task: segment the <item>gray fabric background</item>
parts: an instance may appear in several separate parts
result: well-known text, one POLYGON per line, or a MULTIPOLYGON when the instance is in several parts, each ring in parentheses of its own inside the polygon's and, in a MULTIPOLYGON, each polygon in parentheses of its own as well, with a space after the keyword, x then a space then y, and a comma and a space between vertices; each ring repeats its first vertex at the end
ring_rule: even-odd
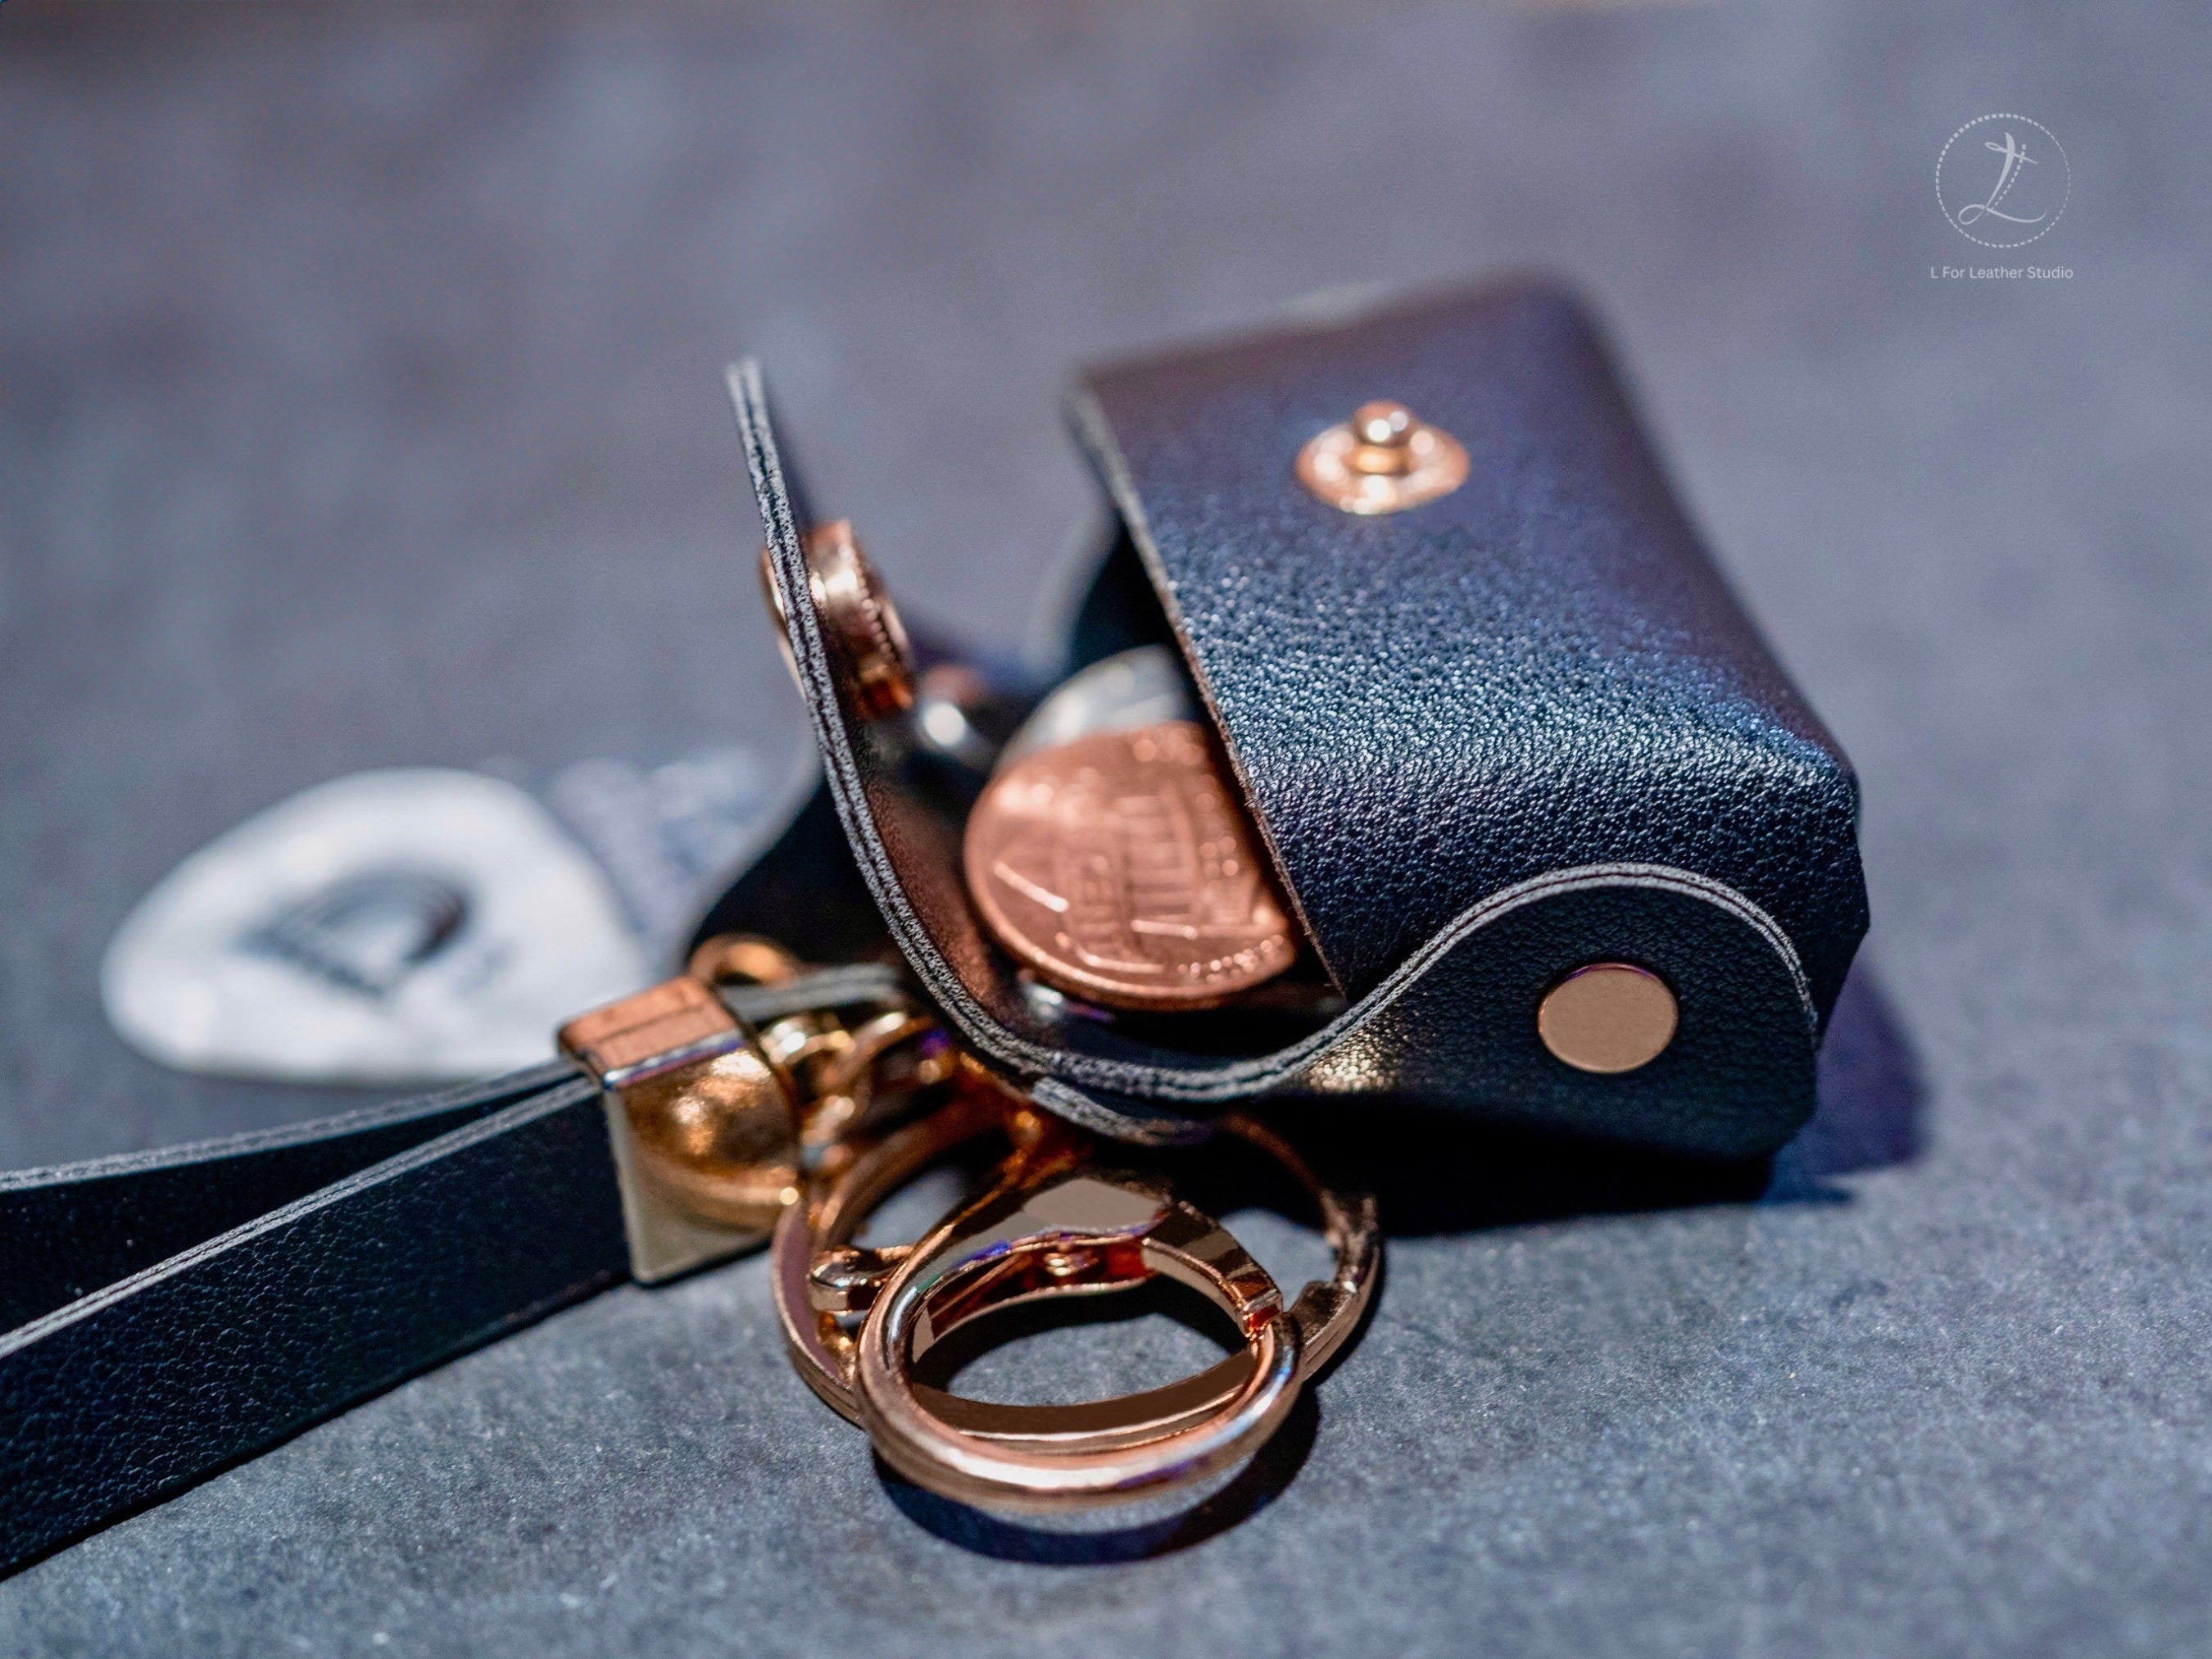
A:
MULTIPOLYGON (((328 1110, 329 1096, 170 1076, 124 1050, 98 1012, 98 953, 130 904, 182 854, 297 787, 375 763, 564 761, 799 732, 747 568, 755 534, 717 371, 742 349, 764 355, 823 501, 854 516, 909 608, 1002 647, 1021 637, 1088 489, 1057 423, 1066 362, 1251 319, 1314 289, 1539 264, 1570 273, 1601 302, 1694 514, 1863 775, 1875 934, 1839 1024, 1820 1122, 1782 1159, 1765 1202, 1716 1200, 1468 1141, 1431 1172, 1457 1201, 1404 1211, 1378 1316, 1279 1448, 1210 1505, 1073 1540, 983 1521, 889 1481, 785 1367, 757 1261, 653 1293, 624 1288, 439 1370, 0 1584, 0 1648, 53 1653, 1979 1653, 2183 1652, 2212 1646, 2212 688, 2205 29, 2184 9, 1860 2, 1588 11, 1440 7, 47 6, 13 0, 0 21, 0 1148, 9 1165, 143 1146, 328 1110), (2067 145, 2075 191, 2062 226, 2021 257, 2075 270, 2061 283, 1935 282, 1929 265, 1986 263, 1936 213, 1936 153, 1961 122, 2000 109, 2036 117, 2067 145)), ((1159 1313, 1030 1338, 970 1368, 976 1389, 1153 1381, 1211 1349, 1159 1313)))

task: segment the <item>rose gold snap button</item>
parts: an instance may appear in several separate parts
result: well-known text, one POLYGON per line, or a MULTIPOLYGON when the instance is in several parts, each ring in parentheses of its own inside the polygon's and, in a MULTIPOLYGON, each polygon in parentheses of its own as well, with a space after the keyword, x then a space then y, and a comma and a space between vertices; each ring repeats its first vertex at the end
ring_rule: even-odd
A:
POLYGON ((1423 504, 1455 491, 1468 477, 1469 462, 1466 450, 1449 432, 1418 419, 1406 406, 1389 399, 1363 404, 1349 420, 1328 428, 1307 443, 1296 460, 1299 481, 1318 499, 1345 512, 1363 516, 1387 514, 1423 504))
POLYGON ((1599 963, 1576 969, 1556 985, 1544 996, 1537 1012, 1538 1034, 1547 1050, 1563 1063, 1589 1073, 1616 1074, 1636 1070, 1656 1059, 1670 1044, 1678 1025, 1678 1004, 1673 992, 1656 974, 1624 963, 1599 963))

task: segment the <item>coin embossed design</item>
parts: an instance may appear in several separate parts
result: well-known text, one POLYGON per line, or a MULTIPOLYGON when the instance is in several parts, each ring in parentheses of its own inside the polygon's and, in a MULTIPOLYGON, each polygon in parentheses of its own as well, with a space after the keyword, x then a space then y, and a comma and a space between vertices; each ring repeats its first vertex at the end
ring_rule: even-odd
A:
POLYGON ((1241 812, 1218 771, 1203 729, 1192 721, 1172 721, 1131 731, 1096 734, 1025 755, 999 772, 971 811, 965 834, 964 866, 969 892, 988 928, 1002 946, 1054 988, 1115 1007, 1152 1010, 1207 1008, 1287 969, 1296 955, 1291 929, 1241 812))

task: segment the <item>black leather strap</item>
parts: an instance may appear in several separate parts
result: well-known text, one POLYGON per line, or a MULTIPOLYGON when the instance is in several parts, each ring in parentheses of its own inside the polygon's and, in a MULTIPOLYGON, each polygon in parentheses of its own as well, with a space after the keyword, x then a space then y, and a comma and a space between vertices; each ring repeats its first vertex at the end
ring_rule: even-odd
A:
POLYGON ((0 1571, 10 1570, 417 1372, 627 1276, 629 1257, 599 1091, 564 1061, 455 1091, 284 1130, 0 1177, 0 1571))

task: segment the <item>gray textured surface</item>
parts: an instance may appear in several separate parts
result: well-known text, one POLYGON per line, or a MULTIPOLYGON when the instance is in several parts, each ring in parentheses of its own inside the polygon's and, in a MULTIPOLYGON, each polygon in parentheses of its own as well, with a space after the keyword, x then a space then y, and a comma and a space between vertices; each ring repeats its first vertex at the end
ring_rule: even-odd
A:
MULTIPOLYGON (((184 852, 295 787, 374 763, 640 753, 795 721, 743 566, 751 532, 715 371, 742 347, 767 356, 823 500, 853 514, 914 606, 1011 640, 1085 489, 1052 410, 1066 361, 1241 319, 1321 286, 1541 262, 1583 281, 1607 310, 1693 508, 1806 689, 1862 768, 1877 964, 1926 1083, 1917 1118, 1879 1044, 1849 1065, 1766 1201, 1545 1218, 1480 1194, 1398 1243, 1376 1323, 1253 1491, 1272 1500, 1072 1547, 976 1522, 878 1481, 859 1440, 808 1398, 777 1353, 757 1263, 655 1293, 621 1291, 418 1381, 0 1585, 0 1647, 43 1652, 954 1652, 2169 1653, 2212 1645, 2212 1389, 2205 1379, 2212 1210, 2212 566, 2208 564, 2204 31, 2180 15, 1901 3, 1536 15, 1432 9, 787 10, 428 8, 49 11, 15 0, 0 21, 0 1077, 9 1163, 137 1146, 321 1109, 310 1096, 171 1079, 131 1058, 98 1018, 96 955, 130 902, 184 852), (1931 282, 1930 263, 1969 264, 1931 201, 1935 153, 1958 124, 1993 108, 2034 115, 2069 146, 2075 200, 2037 254, 2079 273, 2066 283, 1931 282)), ((1198 1339, 1157 1316, 1012 1350, 1079 1349, 1095 1382, 1192 1357, 1198 1339)))

